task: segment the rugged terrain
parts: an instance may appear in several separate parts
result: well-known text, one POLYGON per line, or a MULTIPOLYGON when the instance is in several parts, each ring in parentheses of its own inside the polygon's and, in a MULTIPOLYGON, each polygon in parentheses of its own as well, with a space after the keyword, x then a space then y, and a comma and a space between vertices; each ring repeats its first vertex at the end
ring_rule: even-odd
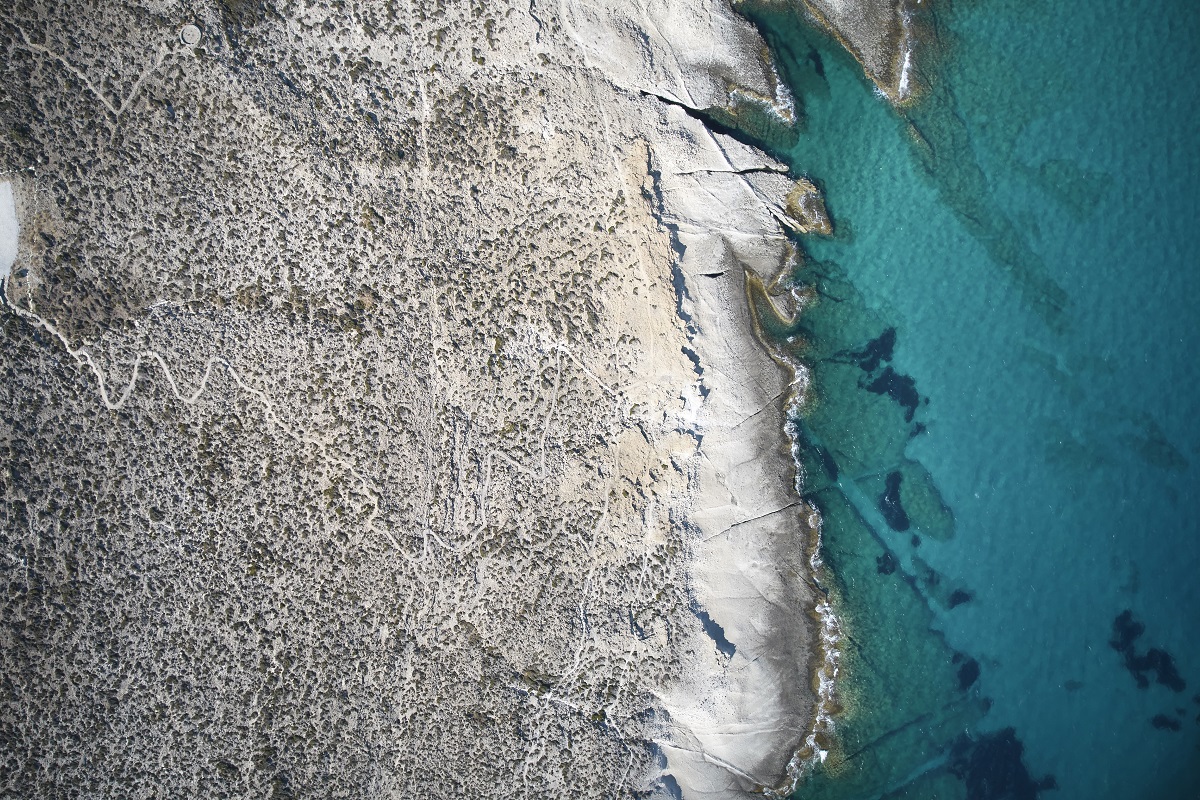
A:
POLYGON ((602 797, 654 794, 728 798, 789 783, 799 750, 812 756, 815 638, 808 564, 817 519, 796 499, 781 418, 790 378, 755 341, 744 294, 748 273, 770 278, 793 257, 786 229, 822 224, 787 216, 793 181, 770 159, 704 127, 696 110, 753 105, 786 116, 788 107, 754 31, 719 2, 405 3, 112 2, 71 6, 16 0, 0 12, 0 179, 14 195, 19 244, 4 284, 0 639, 0 794, 13 797, 602 797))

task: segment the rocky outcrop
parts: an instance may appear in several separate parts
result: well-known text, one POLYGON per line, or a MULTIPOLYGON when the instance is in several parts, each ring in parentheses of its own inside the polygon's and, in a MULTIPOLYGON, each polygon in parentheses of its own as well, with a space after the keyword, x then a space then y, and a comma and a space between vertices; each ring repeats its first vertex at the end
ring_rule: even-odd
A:
POLYGON ((790 218, 795 222, 795 226, 799 233, 829 235, 833 233, 832 223, 827 213, 823 195, 813 183, 805 178, 799 178, 786 197, 786 209, 790 218))
POLYGON ((791 7, 808 19, 831 34, 862 66, 866 75, 874 82, 879 91, 893 103, 903 104, 913 98, 918 88, 915 72, 914 53, 917 43, 918 16, 923 11, 922 0, 739 0, 743 4, 791 7))

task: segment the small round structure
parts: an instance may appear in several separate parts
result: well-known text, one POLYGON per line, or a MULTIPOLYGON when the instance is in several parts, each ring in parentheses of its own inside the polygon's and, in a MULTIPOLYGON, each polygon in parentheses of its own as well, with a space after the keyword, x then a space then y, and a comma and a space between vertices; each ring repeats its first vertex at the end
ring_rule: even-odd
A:
POLYGON ((198 44, 202 36, 200 28, 192 24, 187 24, 180 30, 180 39, 183 44, 189 46, 194 46, 198 44))

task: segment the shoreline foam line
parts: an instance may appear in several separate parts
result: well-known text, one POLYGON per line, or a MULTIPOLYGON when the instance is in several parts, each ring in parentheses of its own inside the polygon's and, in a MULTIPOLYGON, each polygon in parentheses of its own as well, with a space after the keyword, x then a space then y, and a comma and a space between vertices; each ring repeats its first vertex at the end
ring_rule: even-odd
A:
MULTIPOLYGON (((776 363, 790 374, 783 429, 789 443, 789 450, 794 466, 793 490, 801 506, 807 510, 809 576, 815 590, 811 616, 818 624, 816 650, 813 655, 810 671, 816 702, 809 730, 801 746, 793 754, 787 766, 787 781, 766 791, 767 796, 779 800, 792 796, 809 773, 825 761, 835 736, 838 686, 842 671, 840 643, 844 637, 834 595, 826 585, 826 567, 821 555, 823 518, 818 508, 806 499, 805 474, 801 459, 802 439, 799 423, 811 383, 810 368, 776 344, 761 323, 761 313, 775 313, 786 328, 791 328, 802 315, 807 300, 793 286, 789 291, 790 307, 794 310, 790 316, 780 315, 777 307, 763 292, 760 296, 761 305, 756 304, 754 289, 762 287, 756 276, 748 276, 747 306, 751 309, 755 338, 776 363)), ((782 273, 773 280, 778 284, 787 274, 782 273)))

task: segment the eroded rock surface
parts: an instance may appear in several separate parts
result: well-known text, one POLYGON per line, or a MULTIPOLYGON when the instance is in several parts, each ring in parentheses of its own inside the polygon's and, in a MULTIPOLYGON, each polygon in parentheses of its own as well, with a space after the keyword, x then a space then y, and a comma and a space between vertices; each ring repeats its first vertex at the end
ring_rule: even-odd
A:
POLYGON ((858 61, 881 93, 894 103, 901 104, 911 99, 916 89, 914 50, 917 44, 918 14, 923 11, 922 0, 735 0, 743 4, 791 7, 834 36, 858 61))
POLYGON ((781 783, 812 722, 810 590, 805 573, 812 514, 796 500, 780 428, 788 378, 754 342, 744 296, 745 269, 769 275, 786 263, 785 199, 793 184, 765 156, 708 131, 682 108, 729 104, 731 90, 768 98, 776 90, 753 30, 718 3, 389 3, 119 2, 75 7, 16 0, 0 12, 0 178, 12 185, 20 234, 3 307, 3 419, 0 781, 13 797, 613 797, 682 791, 686 797, 733 797, 781 783))

